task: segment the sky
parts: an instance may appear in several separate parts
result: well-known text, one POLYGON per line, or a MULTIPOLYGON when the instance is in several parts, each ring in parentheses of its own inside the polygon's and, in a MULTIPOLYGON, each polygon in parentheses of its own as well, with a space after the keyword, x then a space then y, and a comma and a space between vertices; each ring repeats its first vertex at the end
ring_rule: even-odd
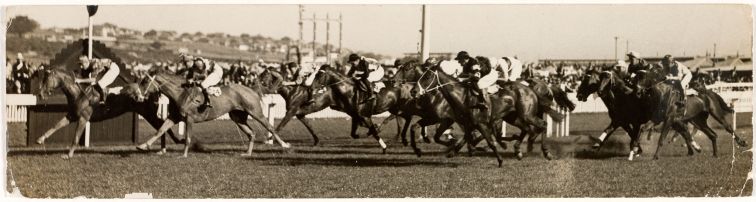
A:
MULTIPOLYGON (((457 52, 464 49, 473 55, 494 56, 517 56, 525 60, 544 58, 574 59, 581 58, 614 59, 614 36, 619 37, 618 47, 621 58, 627 47, 646 56, 670 54, 677 56, 703 55, 717 44, 717 55, 751 54, 752 40, 752 14, 749 5, 707 5, 428 5, 430 47, 432 52, 457 52)), ((287 36, 295 39, 299 38, 297 5, 156 5, 140 6, 106 5, 100 7, 94 20, 96 24, 108 22, 124 27, 145 31, 152 29, 185 32, 223 32, 235 35, 243 33, 256 34, 277 38, 287 36)), ((418 51, 420 36, 422 5, 305 5, 304 18, 311 18, 315 13, 319 19, 328 14, 332 17, 343 15, 343 46, 351 49, 369 51, 395 56, 418 51)), ((85 27, 88 21, 85 6, 12 6, 5 8, 4 22, 16 15, 25 15, 38 21, 43 28, 54 27, 85 27)), ((312 41, 312 23, 304 23, 304 41, 312 41)), ((317 37, 318 43, 325 43, 325 23, 319 23, 317 37)), ((331 40, 334 44, 338 39, 338 25, 334 23, 331 27, 331 40)))

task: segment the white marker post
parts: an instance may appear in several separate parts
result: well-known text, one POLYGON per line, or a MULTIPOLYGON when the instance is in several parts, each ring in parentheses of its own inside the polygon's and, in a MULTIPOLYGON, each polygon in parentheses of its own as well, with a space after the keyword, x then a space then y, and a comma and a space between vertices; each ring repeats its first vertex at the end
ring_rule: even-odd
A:
MULTIPOLYGON (((87 6, 88 16, 88 45, 87 49, 88 51, 88 55, 87 55, 90 60, 93 58, 92 50, 93 24, 93 17, 97 10, 97 6, 87 6)), ((86 122, 84 134, 84 147, 89 147, 90 143, 90 122, 86 122)))

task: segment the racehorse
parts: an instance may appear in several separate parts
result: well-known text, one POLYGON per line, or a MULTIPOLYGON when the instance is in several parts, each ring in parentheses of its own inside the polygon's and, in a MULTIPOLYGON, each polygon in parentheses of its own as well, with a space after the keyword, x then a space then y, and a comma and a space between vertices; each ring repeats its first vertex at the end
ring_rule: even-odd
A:
POLYGON ((307 88, 299 85, 284 85, 282 84, 285 77, 280 73, 271 69, 267 69, 261 73, 256 80, 262 85, 262 89, 267 93, 275 93, 280 94, 286 103, 286 113, 282 120, 275 128, 275 132, 280 132, 286 124, 290 121, 292 117, 296 117, 305 127, 310 133, 314 141, 313 145, 318 145, 319 139, 309 122, 309 120, 304 116, 324 109, 330 105, 331 101, 329 96, 324 96, 326 93, 313 94, 313 100, 316 102, 305 105, 307 98, 307 88))
POLYGON ((688 155, 694 155, 693 150, 701 151, 699 146, 693 141, 691 136, 684 124, 692 121, 693 125, 704 131, 711 141, 714 146, 713 153, 717 156, 716 135, 708 126, 706 122, 708 115, 704 101, 696 96, 689 97, 684 104, 678 102, 681 96, 685 96, 683 92, 679 92, 675 89, 674 85, 665 81, 660 77, 666 77, 661 68, 656 67, 649 70, 640 70, 632 80, 636 87, 636 91, 634 96, 640 98, 642 107, 652 123, 656 125, 662 124, 658 145, 653 158, 657 160, 667 134, 671 128, 682 135, 686 142, 688 150, 688 155))
MULTIPOLYGON (((164 122, 157 116, 158 106, 150 102, 140 103, 127 96, 128 92, 127 88, 122 89, 121 94, 109 94, 105 105, 98 104, 98 100, 101 95, 90 87, 83 90, 75 81, 75 77, 73 72, 57 68, 41 71, 38 75, 42 78, 40 86, 39 96, 44 100, 55 89, 61 89, 66 97, 69 109, 65 117, 61 118, 55 125, 36 140, 36 144, 41 144, 58 130, 74 122, 77 123, 74 140, 72 145, 66 158, 72 157, 84 130, 87 122, 98 122, 116 117, 126 112, 135 112, 139 114, 152 126, 157 129, 164 122)), ((174 142, 181 143, 185 140, 179 140, 172 131, 167 131, 174 142)), ((161 153, 165 153, 165 140, 163 140, 161 153)), ((150 100, 156 101, 158 97, 150 97, 150 100)))
POLYGON ((191 143, 191 127, 193 123, 213 120, 227 113, 229 116, 237 125, 249 137, 249 144, 246 152, 241 156, 250 156, 253 150, 255 134, 252 130, 247 120, 250 116, 267 130, 272 133, 277 142, 284 148, 288 148, 291 146, 281 139, 265 119, 262 113, 261 103, 261 94, 247 87, 236 84, 220 87, 221 95, 217 96, 211 96, 210 101, 216 106, 206 109, 199 109, 199 106, 204 102, 204 98, 201 94, 201 89, 196 86, 186 86, 184 77, 167 73, 160 69, 151 69, 146 80, 145 78, 136 89, 138 93, 131 94, 138 100, 143 100, 146 95, 161 93, 165 94, 171 102, 178 103, 180 110, 180 114, 176 115, 172 114, 160 128, 154 136, 141 145, 136 147, 141 150, 148 150, 151 144, 156 140, 163 135, 165 131, 180 121, 185 121, 186 125, 186 140, 184 148, 183 157, 187 157, 189 147, 191 143))
MULTIPOLYGON (((707 120, 710 115, 714 117, 718 122, 724 126, 728 133, 730 133, 737 144, 744 147, 748 144, 738 136, 726 121, 725 116, 729 113, 735 113, 727 105, 721 97, 714 92, 706 89, 704 84, 705 80, 697 77, 695 81, 691 82, 691 87, 700 93, 698 96, 687 96, 684 109, 677 109, 681 107, 673 103, 681 96, 686 96, 677 92, 673 89, 672 85, 664 81, 666 73, 663 68, 657 67, 649 70, 640 71, 635 80, 639 94, 645 98, 647 104, 651 107, 658 108, 653 118, 658 119, 663 119, 659 116, 669 115, 671 113, 683 113, 682 117, 666 121, 674 121, 671 127, 681 127, 680 124, 691 123, 699 130, 703 131, 712 143, 713 151, 713 155, 717 157, 718 147, 716 143, 717 135, 708 125, 707 120), (666 100, 665 99, 664 95, 667 95, 666 100)), ((666 134, 665 128, 668 132, 667 122, 662 126, 662 130, 657 149, 654 158, 658 160, 658 154, 666 134)), ((687 132, 683 129, 686 132, 681 134, 684 138, 687 132)))
POLYGON ((356 132, 356 128, 359 124, 368 128, 368 136, 373 136, 379 142, 384 154, 387 147, 385 143, 379 136, 379 130, 376 124, 373 123, 370 117, 378 111, 387 110, 375 103, 388 103, 387 101, 393 99, 394 96, 383 95, 379 94, 376 99, 363 103, 358 98, 365 97, 366 92, 359 91, 353 80, 338 72, 329 68, 329 66, 324 65, 318 71, 314 72, 316 74, 312 86, 313 89, 330 89, 329 97, 332 102, 329 106, 333 109, 347 113, 352 119, 351 137, 358 138, 356 132))
MULTIPOLYGON (((632 96, 626 95, 621 92, 614 91, 614 85, 616 71, 607 71, 604 73, 598 71, 594 68, 590 68, 585 73, 582 78, 577 90, 577 97, 579 101, 587 102, 587 97, 592 94, 597 93, 607 108, 611 122, 603 131, 600 138, 597 138, 598 143, 594 144, 594 148, 599 149, 618 127, 622 127, 631 138, 631 146, 638 146, 638 155, 642 153, 642 149, 637 141, 642 124, 646 122, 648 118, 641 116, 642 114, 635 113, 639 104, 639 98, 632 96)), ((631 153, 630 159, 634 158, 631 153)))

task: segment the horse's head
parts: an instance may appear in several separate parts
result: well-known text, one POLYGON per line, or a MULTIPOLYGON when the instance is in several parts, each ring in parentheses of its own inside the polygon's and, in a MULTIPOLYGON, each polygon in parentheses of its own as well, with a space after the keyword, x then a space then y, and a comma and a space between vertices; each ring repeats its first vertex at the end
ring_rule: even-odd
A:
POLYGON ((704 72, 699 72, 701 71, 697 70, 692 74, 692 76, 689 86, 693 89, 698 90, 696 91, 701 91, 706 89, 706 85, 711 85, 715 83, 715 80, 712 75, 709 74, 704 72))
POLYGON ((181 116, 185 117, 190 114, 197 109, 204 103, 204 96, 202 96, 202 88, 197 85, 188 85, 179 98, 180 105, 180 110, 181 116))
POLYGON ((315 72, 312 73, 315 74, 314 80, 311 86, 314 89, 319 89, 325 86, 334 85, 332 84, 337 84, 348 79, 342 76, 330 67, 330 65, 324 64, 315 72))
POLYGON ((417 81, 420 76, 424 71, 421 64, 419 62, 415 61, 410 61, 408 62, 403 64, 399 66, 396 73, 390 80, 394 82, 395 84, 399 85, 406 82, 412 82, 417 81))
POLYGON ((39 91, 39 95, 43 100, 47 98, 48 95, 51 95, 52 91, 68 83, 74 84, 72 75, 65 73, 64 70, 56 69, 46 69, 40 74, 41 78, 40 88, 39 91))
POLYGON ((600 78, 599 73, 593 70, 590 70, 585 72, 585 73, 582 77, 580 83, 577 90, 577 99, 584 102, 587 101, 587 97, 591 94, 597 92, 601 83, 601 79, 600 78))
POLYGON ((432 66, 421 73, 411 91, 411 95, 416 98, 421 96, 430 91, 437 89, 440 84, 440 78, 443 72, 438 71, 437 66, 432 66))
POLYGON ((637 72, 635 76, 631 80, 634 84, 636 89, 636 96, 639 97, 645 93, 647 89, 653 87, 659 82, 665 80, 659 77, 664 77, 664 74, 662 73, 660 68, 652 68, 648 70, 641 70, 637 72))

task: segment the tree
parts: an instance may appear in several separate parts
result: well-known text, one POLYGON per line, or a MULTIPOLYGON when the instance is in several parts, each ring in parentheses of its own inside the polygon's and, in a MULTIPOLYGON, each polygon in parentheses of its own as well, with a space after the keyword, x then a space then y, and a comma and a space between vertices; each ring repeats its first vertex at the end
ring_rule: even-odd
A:
POLYGON ((179 36, 182 38, 187 38, 191 37, 191 34, 189 33, 185 33, 187 32, 183 33, 179 36))
POLYGON ((163 44, 162 43, 158 41, 154 41, 150 46, 155 49, 158 50, 160 50, 163 46, 163 44))
POLYGON ((198 32, 195 33, 194 36, 199 37, 201 37, 205 35, 203 33, 198 31, 198 32))
POLYGON ((16 16, 9 21, 7 26, 8 28, 8 33, 11 33, 18 34, 19 37, 26 33, 31 32, 39 28, 39 23, 36 21, 26 16, 16 16))
POLYGON ((244 33, 239 36, 243 39, 246 39, 250 37, 250 35, 246 33, 244 33))
POLYGON ((284 38, 283 36, 280 40, 281 42, 285 44, 289 44, 291 41, 292 40, 288 37, 286 35, 284 38))
POLYGON ((149 30, 148 32, 144 33, 144 37, 146 38, 150 38, 158 36, 157 35, 157 31, 153 29, 154 30, 149 30))

